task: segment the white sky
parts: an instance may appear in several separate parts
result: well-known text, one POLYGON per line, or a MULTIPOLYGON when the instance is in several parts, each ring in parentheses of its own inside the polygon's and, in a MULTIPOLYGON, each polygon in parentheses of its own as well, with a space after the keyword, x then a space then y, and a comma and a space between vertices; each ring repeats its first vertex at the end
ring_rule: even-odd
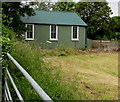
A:
POLYGON ((109 6, 110 6, 113 12, 113 16, 112 14, 111 17, 114 16, 118 16, 118 3, 120 0, 106 0, 109 2, 109 6), (113 1, 114 1, 114 2, 113 3, 113 1))

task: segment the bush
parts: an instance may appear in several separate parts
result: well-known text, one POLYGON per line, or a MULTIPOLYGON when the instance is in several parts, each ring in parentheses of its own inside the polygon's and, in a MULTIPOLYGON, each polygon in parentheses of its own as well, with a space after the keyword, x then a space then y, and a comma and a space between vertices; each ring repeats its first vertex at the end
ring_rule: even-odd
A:
POLYGON ((2 46, 1 49, 2 47, 1 51, 2 49, 2 65, 3 69, 5 67, 7 67, 7 58, 6 54, 9 52, 10 52, 12 44, 11 41, 11 39, 15 38, 13 37, 14 33, 13 31, 8 29, 7 27, 3 25, 2 28, 2 37, 0 38, 0 42, 1 42, 0 46, 2 46))
POLYGON ((11 40, 15 39, 15 35, 16 35, 13 31, 13 30, 3 25, 2 26, 2 36, 3 36, 10 39, 11 40))

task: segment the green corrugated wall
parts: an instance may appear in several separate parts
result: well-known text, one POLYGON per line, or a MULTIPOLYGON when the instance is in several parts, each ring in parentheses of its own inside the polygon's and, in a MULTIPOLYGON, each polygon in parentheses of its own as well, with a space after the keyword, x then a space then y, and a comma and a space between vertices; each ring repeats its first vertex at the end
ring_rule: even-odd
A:
POLYGON ((91 49, 92 47, 92 40, 87 38, 87 42, 86 46, 87 44, 87 49, 91 49))
POLYGON ((35 29, 34 28, 35 32, 34 30, 35 34, 35 41, 39 42, 37 43, 40 44, 41 48, 46 48, 51 49, 59 46, 62 45, 70 47, 77 49, 85 49, 85 27, 80 27, 79 30, 79 35, 80 33, 79 37, 79 41, 72 41, 71 38, 71 26, 58 26, 58 41, 52 41, 48 40, 50 39, 50 25, 34 25, 35 29), (47 43, 47 41, 53 42, 49 44, 50 43, 47 43))

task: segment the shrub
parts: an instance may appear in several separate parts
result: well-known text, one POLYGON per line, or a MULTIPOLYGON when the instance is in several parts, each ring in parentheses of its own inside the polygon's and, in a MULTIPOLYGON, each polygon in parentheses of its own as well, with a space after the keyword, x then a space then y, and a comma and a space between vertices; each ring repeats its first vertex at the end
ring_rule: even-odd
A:
POLYGON ((15 39, 15 35, 16 35, 13 31, 13 30, 3 25, 2 26, 2 36, 9 38, 11 40, 15 39))
POLYGON ((14 37, 14 32, 6 27, 6 26, 3 25, 2 28, 2 37, 0 39, 0 43, 2 54, 2 66, 3 68, 7 66, 7 60, 6 53, 9 52, 10 52, 12 44, 11 41, 11 39, 15 38, 14 37))

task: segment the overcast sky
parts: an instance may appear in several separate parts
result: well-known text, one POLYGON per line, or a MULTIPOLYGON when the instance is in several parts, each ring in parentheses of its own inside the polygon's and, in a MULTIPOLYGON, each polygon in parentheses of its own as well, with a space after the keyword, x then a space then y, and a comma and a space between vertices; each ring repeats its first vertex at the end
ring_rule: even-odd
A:
POLYGON ((118 3, 120 0, 106 0, 109 2, 109 6, 110 6, 113 12, 113 15, 110 16, 118 16, 118 3))

